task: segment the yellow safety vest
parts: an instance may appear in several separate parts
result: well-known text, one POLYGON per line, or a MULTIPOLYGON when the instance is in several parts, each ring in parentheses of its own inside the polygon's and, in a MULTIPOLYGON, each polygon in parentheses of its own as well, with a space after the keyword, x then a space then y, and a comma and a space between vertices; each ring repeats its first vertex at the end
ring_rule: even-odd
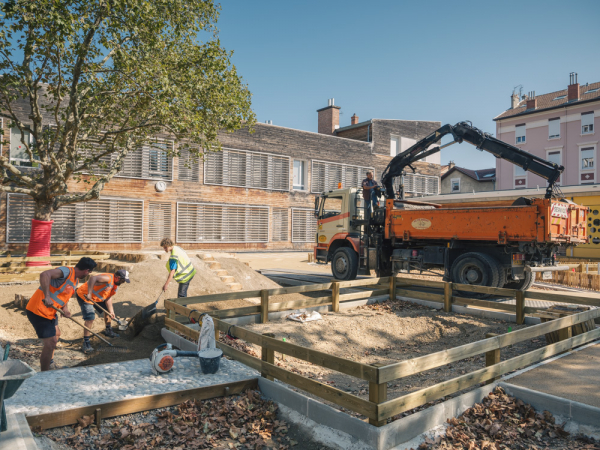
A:
POLYGON ((170 260, 173 259, 177 261, 177 268, 174 277, 175 281, 179 283, 186 283, 196 274, 196 270, 193 265, 190 259, 184 250, 177 246, 174 246, 169 259, 166 264, 166 267, 169 272, 171 271, 170 266, 170 260))

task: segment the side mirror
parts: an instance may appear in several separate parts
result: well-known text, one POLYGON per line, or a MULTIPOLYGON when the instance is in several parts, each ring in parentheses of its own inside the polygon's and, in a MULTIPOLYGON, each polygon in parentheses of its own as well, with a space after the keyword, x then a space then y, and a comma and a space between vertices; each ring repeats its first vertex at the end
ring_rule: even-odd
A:
POLYGON ((318 217, 320 202, 320 198, 319 196, 315 196, 315 201, 314 203, 315 207, 314 216, 317 217, 318 217))

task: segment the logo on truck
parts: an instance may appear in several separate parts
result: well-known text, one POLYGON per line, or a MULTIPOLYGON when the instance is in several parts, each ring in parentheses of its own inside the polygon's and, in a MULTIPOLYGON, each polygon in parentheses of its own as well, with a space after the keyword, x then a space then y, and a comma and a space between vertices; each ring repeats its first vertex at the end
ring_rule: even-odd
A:
POLYGON ((551 207, 551 213, 552 217, 568 218, 568 208, 566 205, 562 205, 557 203, 553 203, 551 207))
POLYGON ((431 221, 427 219, 421 218, 412 221, 412 227, 416 229, 421 230, 427 229, 431 227, 431 221))

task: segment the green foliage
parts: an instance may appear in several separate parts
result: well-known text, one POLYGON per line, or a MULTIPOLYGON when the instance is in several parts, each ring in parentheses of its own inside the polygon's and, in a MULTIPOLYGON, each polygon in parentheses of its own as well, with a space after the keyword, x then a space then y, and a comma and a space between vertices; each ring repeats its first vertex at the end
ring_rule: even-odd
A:
POLYGON ((6 152, 0 158, 0 190, 26 193, 53 211, 64 204, 96 198, 106 182, 116 174, 127 154, 158 136, 169 137, 177 142, 170 155, 177 155, 185 145, 197 156, 201 150, 219 150, 218 131, 232 132, 243 126, 251 127, 255 119, 251 107, 251 94, 230 61, 231 53, 221 47, 216 27, 218 8, 209 0, 13 0, 2 2, 0 23, 0 114, 15 127, 31 131, 32 144, 21 139, 32 162, 40 165, 37 171, 26 171, 12 164, 6 152), (69 193, 67 183, 72 178, 90 181, 93 185, 86 193, 69 193), (94 172, 96 166, 104 169, 91 178, 80 174, 94 172), (18 104, 26 105, 25 111, 14 106, 18 104))

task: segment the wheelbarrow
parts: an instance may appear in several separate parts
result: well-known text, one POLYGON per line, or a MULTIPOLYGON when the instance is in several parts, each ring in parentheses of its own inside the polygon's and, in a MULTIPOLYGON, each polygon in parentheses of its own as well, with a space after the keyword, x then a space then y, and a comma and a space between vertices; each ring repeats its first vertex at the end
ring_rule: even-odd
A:
POLYGON ((7 431, 7 423, 4 402, 4 400, 12 397, 16 392, 24 381, 35 374, 35 371, 27 364, 19 360, 9 360, 0 362, 0 403, 1 407, 0 424, 0 432, 7 431))

